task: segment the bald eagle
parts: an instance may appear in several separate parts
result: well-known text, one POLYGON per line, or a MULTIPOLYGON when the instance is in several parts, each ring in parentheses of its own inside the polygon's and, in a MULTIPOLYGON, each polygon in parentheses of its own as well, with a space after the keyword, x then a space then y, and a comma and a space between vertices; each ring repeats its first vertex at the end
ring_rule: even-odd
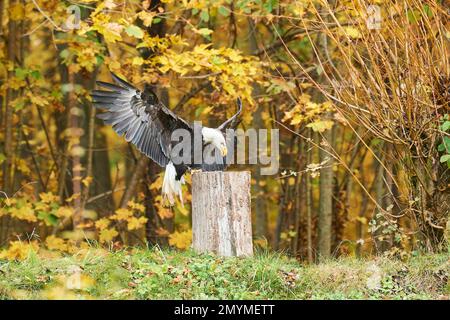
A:
POLYGON ((214 171, 224 170, 227 165, 226 157, 227 153, 226 128, 235 129, 238 123, 238 117, 242 110, 241 100, 237 98, 238 112, 216 128, 201 127, 200 132, 202 139, 201 145, 202 150, 208 146, 212 147, 215 155, 212 161, 195 163, 193 151, 189 157, 188 161, 180 162, 173 159, 172 151, 178 144, 189 143, 193 146, 193 141, 172 141, 172 133, 178 129, 186 130, 194 135, 194 125, 187 122, 178 116, 160 102, 156 94, 146 85, 142 91, 112 73, 115 84, 97 81, 97 85, 109 90, 92 90, 92 95, 93 106, 107 111, 96 116, 107 125, 111 125, 114 131, 120 136, 124 135, 126 141, 135 145, 138 150, 165 169, 162 190, 163 199, 168 201, 172 206, 175 202, 177 195, 183 204, 181 187, 184 182, 184 174, 191 170, 214 171))

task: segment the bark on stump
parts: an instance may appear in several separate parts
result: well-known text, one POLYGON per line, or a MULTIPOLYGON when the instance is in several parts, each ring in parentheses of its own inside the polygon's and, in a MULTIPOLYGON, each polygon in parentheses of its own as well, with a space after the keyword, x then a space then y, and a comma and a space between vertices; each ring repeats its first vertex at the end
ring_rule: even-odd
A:
POLYGON ((250 180, 250 172, 202 172, 194 173, 192 177, 192 217, 193 249, 198 252, 211 252, 223 256, 249 256, 253 255, 251 219, 250 180))

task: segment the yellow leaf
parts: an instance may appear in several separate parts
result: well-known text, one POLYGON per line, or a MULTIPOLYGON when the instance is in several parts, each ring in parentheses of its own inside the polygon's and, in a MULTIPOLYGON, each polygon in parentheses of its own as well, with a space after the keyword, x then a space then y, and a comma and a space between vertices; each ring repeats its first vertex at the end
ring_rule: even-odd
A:
POLYGON ((360 222, 362 224, 367 224, 367 218, 365 217, 356 217, 355 220, 360 222))
POLYGON ((138 16, 142 21, 144 25, 144 26, 148 27, 151 26, 153 19, 156 15, 156 13, 154 12, 142 11, 138 13, 138 16))
POLYGON ((118 232, 113 228, 109 229, 105 229, 101 231, 99 235, 99 239, 100 243, 103 243, 112 241, 118 234, 118 232))
POLYGON ((33 242, 11 241, 10 244, 9 248, 4 250, 0 252, 0 259, 17 260, 23 260, 27 258, 30 252, 37 252, 39 249, 38 244, 35 242, 33 242))
POLYGON ((110 222, 111 221, 107 218, 101 218, 95 222, 95 227, 100 230, 104 230, 105 229, 109 226, 110 222))
POLYGON ((67 218, 72 216, 73 214, 73 209, 69 207, 63 206, 59 208, 58 209, 55 214, 57 217, 62 218, 67 218))
POLYGON ((88 176, 82 180, 83 186, 84 184, 87 188, 90 185, 93 179, 93 177, 89 176, 88 176))
POLYGON ((124 208, 120 208, 116 210, 114 216, 113 214, 110 218, 114 220, 128 220, 133 215, 131 211, 128 209, 124 208))
POLYGON ((344 28, 345 32, 349 37, 354 39, 359 38, 361 38, 361 34, 359 30, 357 28, 353 27, 349 26, 351 27, 346 27, 344 28))
POLYGON ((19 3, 16 3, 9 8, 10 16, 11 20, 18 21, 18 20, 22 20, 25 16, 25 12, 23 4, 19 3))
POLYGON ((139 66, 143 64, 144 63, 144 59, 141 57, 134 57, 132 61, 133 66, 134 65, 138 65, 139 66))
POLYGON ((329 120, 317 120, 313 122, 312 122, 307 125, 307 127, 312 128, 313 131, 318 132, 323 132, 333 127, 334 122, 329 120))
POLYGON ((161 218, 162 219, 169 219, 173 217, 173 213, 169 208, 165 207, 159 207, 158 210, 158 214, 161 218))
POLYGON ((333 103, 331 101, 327 101, 323 103, 322 106, 323 110, 329 111, 333 110, 333 103))
POLYGON ((59 238, 53 235, 51 235, 47 237, 45 241, 46 245, 49 250, 53 250, 64 251, 64 252, 68 250, 68 246, 64 239, 59 238))
POLYGON ((137 217, 132 217, 132 218, 128 220, 128 222, 127 227, 129 231, 134 230, 142 228, 148 220, 147 218, 143 217, 135 218, 137 217))
POLYGON ((65 200, 65 201, 69 203, 77 199, 81 196, 80 193, 74 193, 74 194, 65 200))
POLYGON ((138 211, 142 213, 146 212, 145 211, 145 207, 141 204, 133 202, 134 201, 129 201, 127 204, 130 208, 138 211))
POLYGON ((18 159, 16 165, 18 170, 22 172, 24 174, 28 174, 32 171, 30 171, 30 167, 28 163, 23 159, 18 159))
POLYGON ((296 125, 300 123, 304 120, 304 117, 300 114, 296 114, 298 115, 295 115, 292 119, 290 123, 292 125, 296 125))
POLYGON ((33 209, 30 207, 25 205, 19 208, 11 208, 10 211, 11 216, 17 219, 26 221, 31 222, 36 222, 37 220, 36 216, 34 213, 33 209))
POLYGON ((286 111, 282 120, 284 122, 290 119, 292 119, 293 115, 293 111, 292 110, 290 111, 286 111))
POLYGON ((301 83, 300 86, 301 88, 306 89, 312 87, 313 85, 312 83, 308 83, 304 82, 306 83, 301 83))
POLYGON ((48 105, 48 100, 44 98, 41 96, 31 95, 30 98, 31 103, 32 103, 38 106, 44 106, 48 105))
POLYGON ((175 232, 169 236, 169 245, 174 246, 179 249, 187 249, 191 245, 192 239, 192 230, 186 230, 188 231, 179 232, 175 232))

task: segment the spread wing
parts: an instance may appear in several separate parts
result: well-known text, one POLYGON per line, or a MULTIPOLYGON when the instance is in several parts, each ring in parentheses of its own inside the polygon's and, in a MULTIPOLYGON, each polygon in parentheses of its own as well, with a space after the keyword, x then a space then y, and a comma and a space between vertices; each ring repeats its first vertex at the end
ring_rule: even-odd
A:
POLYGON ((171 142, 171 136, 173 131, 180 128, 186 129, 192 131, 191 126, 185 121, 178 117, 161 103, 153 92, 149 89, 145 89, 142 92, 127 82, 112 74, 113 79, 116 84, 114 84, 97 81, 97 85, 109 90, 93 90, 92 95, 93 103, 96 108, 104 109, 106 112, 98 115, 97 117, 103 120, 105 124, 111 125, 115 132, 121 136, 124 135, 126 141, 134 144, 136 148, 164 168, 170 160, 171 142))

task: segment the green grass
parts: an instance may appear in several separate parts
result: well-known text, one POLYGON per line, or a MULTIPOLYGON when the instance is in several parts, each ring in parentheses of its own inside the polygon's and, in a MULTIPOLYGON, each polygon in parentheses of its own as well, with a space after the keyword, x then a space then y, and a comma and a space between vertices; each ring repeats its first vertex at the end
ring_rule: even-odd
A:
POLYGON ((405 262, 383 258, 368 260, 360 260, 353 258, 343 258, 314 265, 303 265, 282 255, 263 252, 258 253, 254 258, 222 258, 211 255, 200 255, 192 252, 162 251, 158 248, 148 250, 140 249, 110 253, 103 250, 93 249, 71 256, 55 257, 32 254, 23 262, 0 261, 0 299, 448 299, 450 291, 449 280, 449 254, 415 256, 405 262))

